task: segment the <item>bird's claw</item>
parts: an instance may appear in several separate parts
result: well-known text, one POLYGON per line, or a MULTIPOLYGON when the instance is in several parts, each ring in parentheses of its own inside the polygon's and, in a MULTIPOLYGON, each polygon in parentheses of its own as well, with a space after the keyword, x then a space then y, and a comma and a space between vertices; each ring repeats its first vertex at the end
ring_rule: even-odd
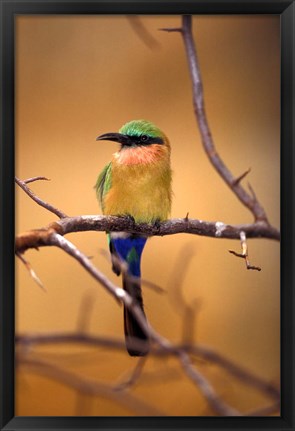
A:
POLYGON ((156 219, 153 223, 153 227, 158 231, 160 230, 161 223, 160 219, 156 219))
POLYGON ((135 224, 135 220, 133 216, 129 214, 127 214, 126 213, 125 218, 134 225, 135 224))

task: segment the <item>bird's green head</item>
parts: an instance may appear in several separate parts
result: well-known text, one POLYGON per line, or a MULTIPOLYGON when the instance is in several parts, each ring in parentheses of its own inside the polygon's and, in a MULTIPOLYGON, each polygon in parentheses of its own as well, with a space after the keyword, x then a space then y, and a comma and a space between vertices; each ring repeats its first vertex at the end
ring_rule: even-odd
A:
POLYGON ((119 133, 108 133, 98 136, 95 140, 109 140, 114 141, 120 143, 122 147, 132 147, 145 146, 154 144, 170 146, 168 140, 162 131, 156 126, 152 123, 146 120, 134 120, 125 124, 120 128, 119 133))

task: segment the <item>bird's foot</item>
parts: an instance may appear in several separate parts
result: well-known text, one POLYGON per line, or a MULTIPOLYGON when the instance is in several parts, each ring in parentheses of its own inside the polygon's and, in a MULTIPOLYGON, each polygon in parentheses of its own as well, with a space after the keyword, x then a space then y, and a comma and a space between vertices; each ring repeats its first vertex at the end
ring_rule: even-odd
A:
POLYGON ((135 224, 135 220, 133 216, 129 214, 126 214, 125 217, 127 220, 133 224, 135 224))
POLYGON ((157 231, 158 232, 159 232, 161 224, 161 223, 160 219, 156 219, 153 223, 153 229, 154 227, 157 231))

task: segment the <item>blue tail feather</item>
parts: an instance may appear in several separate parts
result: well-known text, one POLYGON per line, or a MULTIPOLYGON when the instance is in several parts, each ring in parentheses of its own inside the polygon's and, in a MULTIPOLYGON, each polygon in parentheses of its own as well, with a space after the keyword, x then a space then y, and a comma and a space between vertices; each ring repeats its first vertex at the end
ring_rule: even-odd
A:
MULTIPOLYGON (((110 247, 111 253, 115 254, 117 258, 121 259, 128 264, 128 273, 123 275, 123 288, 133 299, 137 305, 141 308, 143 315, 145 315, 144 311, 142 295, 140 283, 140 277, 141 273, 140 268, 141 255, 146 242, 147 238, 135 236, 134 235, 126 238, 110 238, 110 247)), ((147 354, 149 350, 148 336, 137 321, 132 312, 124 306, 124 330, 127 350, 131 356, 142 356, 147 354)), ((116 274, 119 275, 122 269, 117 265, 115 260, 113 260, 113 269, 116 274)))
POLYGON ((131 236, 126 238, 119 238, 111 239, 117 254, 122 260, 128 263, 128 270, 131 275, 138 277, 140 277, 141 273, 140 268, 140 264, 142 252, 146 242, 147 238, 131 236))

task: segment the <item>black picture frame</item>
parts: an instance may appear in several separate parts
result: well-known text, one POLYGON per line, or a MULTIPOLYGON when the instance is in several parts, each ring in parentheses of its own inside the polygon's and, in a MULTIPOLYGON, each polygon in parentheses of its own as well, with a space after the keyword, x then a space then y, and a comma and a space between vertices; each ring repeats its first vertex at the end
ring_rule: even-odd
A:
POLYGON ((294 329, 294 224, 294 141, 295 85, 294 81, 295 69, 295 1, 277 0, 249 0, 245 1, 233 0, 228 1, 218 0, 187 0, 183 1, 175 0, 121 1, 107 0, 73 1, 31 0, 0 0, 1 26, 1 108, 0 187, 1 198, 0 271, 1 282, 0 317, 0 356, 0 420, 1 430, 56 430, 69 429, 78 430, 95 429, 99 430, 114 429, 195 429, 202 430, 235 429, 268 430, 272 429, 295 430, 295 409, 294 348, 295 344, 294 329), (14 17, 20 14, 210 14, 279 14, 281 22, 281 389, 281 417, 247 417, 116 417, 14 417, 14 242, 14 42, 14 17))

